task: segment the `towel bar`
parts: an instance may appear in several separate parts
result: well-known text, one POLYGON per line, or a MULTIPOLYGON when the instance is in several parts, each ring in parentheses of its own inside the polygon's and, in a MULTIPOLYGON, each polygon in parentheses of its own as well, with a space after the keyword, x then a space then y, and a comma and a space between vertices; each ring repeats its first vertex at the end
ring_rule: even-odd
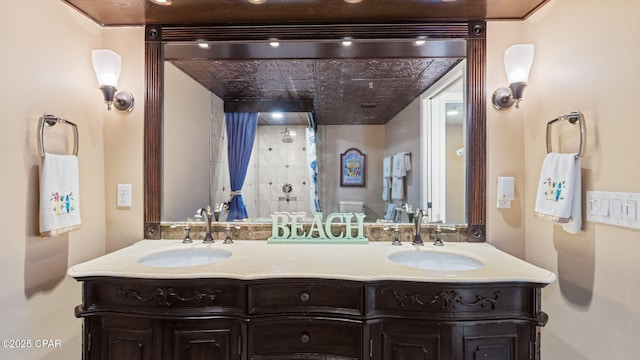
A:
POLYGON ((580 134, 580 148, 576 158, 584 156, 586 149, 584 118, 583 114, 578 111, 572 111, 571 113, 564 115, 552 120, 547 123, 546 132, 546 141, 547 153, 552 153, 551 140, 550 141, 551 133, 551 125, 557 121, 566 120, 573 124, 578 122, 580 134))
POLYGON ((74 148, 73 155, 77 156, 78 152, 79 144, 79 139, 77 125, 72 122, 55 116, 47 113, 40 117, 39 120, 38 138, 39 150, 40 155, 43 159, 45 155, 44 142, 44 129, 45 125, 50 127, 55 125, 58 123, 62 123, 67 124, 72 126, 74 130, 74 148))

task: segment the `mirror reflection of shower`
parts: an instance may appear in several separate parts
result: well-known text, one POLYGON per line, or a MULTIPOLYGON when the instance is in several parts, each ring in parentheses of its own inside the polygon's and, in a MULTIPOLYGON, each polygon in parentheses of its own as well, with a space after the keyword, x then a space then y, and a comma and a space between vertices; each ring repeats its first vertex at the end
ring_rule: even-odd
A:
POLYGON ((285 127, 285 129, 281 132, 282 136, 282 141, 286 143, 291 143, 293 142, 293 138, 292 137, 296 135, 296 132, 293 130, 289 130, 289 128, 285 127))
POLYGON ((245 197, 245 201, 251 201, 247 208, 252 219, 261 220, 269 220, 271 215, 275 212, 305 212, 309 218, 314 212, 314 179, 309 172, 310 166, 310 160, 311 146, 309 142, 309 131, 313 132, 311 114, 305 113, 260 113, 258 124, 258 130, 251 161, 244 188, 250 187, 257 190, 250 200, 245 197))

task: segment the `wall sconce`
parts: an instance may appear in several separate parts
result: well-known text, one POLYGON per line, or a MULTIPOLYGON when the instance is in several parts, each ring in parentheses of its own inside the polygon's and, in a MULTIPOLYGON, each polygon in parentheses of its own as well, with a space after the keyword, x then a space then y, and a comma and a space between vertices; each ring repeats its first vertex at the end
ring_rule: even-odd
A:
POLYGON ((508 88, 502 87, 497 89, 493 94, 492 98, 494 107, 499 110, 504 110, 509 108, 515 104, 515 108, 518 109, 524 90, 527 84, 529 73, 532 65, 534 53, 534 48, 533 44, 518 44, 510 47, 505 51, 504 58, 504 64, 510 86, 508 88))
POLYGON ((116 53, 110 50, 104 49, 92 50, 92 62, 98 81, 100 90, 102 91, 107 108, 110 112, 112 104, 118 111, 131 111, 134 106, 134 97, 130 92, 126 91, 117 92, 117 85, 121 69, 121 57, 116 53))

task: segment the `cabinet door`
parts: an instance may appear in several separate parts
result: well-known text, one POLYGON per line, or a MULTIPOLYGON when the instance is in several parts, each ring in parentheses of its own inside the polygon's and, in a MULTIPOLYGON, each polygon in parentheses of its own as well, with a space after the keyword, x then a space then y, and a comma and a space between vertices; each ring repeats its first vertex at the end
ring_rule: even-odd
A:
POLYGON ((529 325, 517 324, 492 324, 487 325, 465 326, 462 340, 465 360, 483 360, 487 359, 496 360, 520 360, 531 359, 529 335, 529 325))
POLYGON ((372 359, 397 360, 428 360, 451 359, 450 351, 451 345, 451 333, 448 326, 440 325, 435 325, 422 321, 400 320, 386 320, 380 323, 372 325, 370 332, 370 350, 372 359))
POLYGON ((180 321, 165 322, 165 360, 225 360, 240 359, 241 351, 241 337, 240 323, 233 320, 178 320, 180 321))
POLYGON ((156 321, 151 321, 146 319, 106 317, 102 319, 101 340, 102 359, 107 360, 153 360, 162 358, 161 350, 162 340, 160 334, 160 330, 161 324, 156 321))

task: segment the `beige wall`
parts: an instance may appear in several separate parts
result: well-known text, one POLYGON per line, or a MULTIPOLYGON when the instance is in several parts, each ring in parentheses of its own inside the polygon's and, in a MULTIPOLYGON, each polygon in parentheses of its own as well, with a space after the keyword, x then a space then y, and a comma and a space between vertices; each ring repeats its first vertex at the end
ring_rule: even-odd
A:
POLYGON ((210 138, 215 135, 211 131, 219 122, 212 124, 212 94, 204 87, 185 74, 172 64, 166 63, 164 67, 165 82, 164 93, 163 134, 164 138, 163 147, 163 179, 162 218, 177 221, 186 221, 188 217, 193 218, 197 209, 210 205, 209 197, 210 175, 209 165, 210 159, 210 138))
MULTIPOLYGON (((399 206, 403 203, 407 203, 413 206, 414 209, 421 207, 420 200, 420 194, 421 190, 420 181, 420 165, 423 160, 421 156, 420 141, 421 130, 420 121, 421 117, 420 110, 420 96, 413 101, 393 118, 385 124, 385 156, 392 156, 399 152, 411 152, 412 170, 407 173, 405 186, 406 192, 405 201, 396 200, 392 201, 399 206)), ((383 193, 380 187, 379 196, 383 193)), ((406 215, 402 221, 407 221, 406 215)), ((376 176, 381 176, 381 172, 376 176)))
MULTIPOLYGON (((586 155, 582 160, 583 190, 599 190, 640 192, 640 171, 636 161, 640 156, 640 144, 637 140, 640 129, 636 107, 637 95, 632 87, 640 77, 640 48, 635 40, 640 36, 640 2, 631 0, 600 1, 596 0, 553 0, 524 23, 494 22, 488 25, 488 93, 506 81, 500 56, 505 48, 516 42, 530 42, 536 45, 534 65, 521 109, 498 112, 489 107, 489 240, 505 248, 511 247, 507 234, 514 233, 513 239, 523 239, 519 234, 524 231, 527 260, 556 272, 559 280, 543 290, 543 308, 550 316, 550 323, 543 329, 542 359, 629 359, 637 357, 637 340, 640 333, 640 288, 638 281, 640 274, 640 236, 637 230, 585 222, 581 234, 571 236, 559 227, 533 217, 533 207, 540 168, 545 154, 545 127, 549 120, 577 108, 585 114, 588 134, 586 155), (495 177, 502 174, 516 176, 516 199, 514 209, 498 211, 492 207, 495 191, 495 177)), ((577 133, 575 129, 560 129, 563 141, 560 151, 577 151, 577 133)), ((520 248, 520 241, 515 241, 514 248, 520 248)))
MULTIPOLYGON (((106 237, 105 207, 104 122, 109 121, 91 64, 91 49, 103 47, 103 30, 59 1, 25 0, 16 2, 0 1, 0 41, 1 47, 0 68, 2 109, 0 139, 3 197, 0 215, 3 230, 0 257, 0 272, 3 280, 0 289, 0 339, 22 339, 34 341, 32 349, 0 349, 0 359, 79 359, 81 346, 81 321, 74 318, 73 308, 81 302, 81 285, 65 275, 69 266, 104 254, 106 237), (80 200, 82 229, 55 238, 43 239, 38 236, 38 204, 39 162, 36 137, 37 119, 46 111, 77 123, 79 131, 80 200), (50 349, 35 348, 36 339, 55 339, 61 341, 62 347, 50 349)), ((46 131, 47 151, 55 153, 67 150, 68 133, 64 135, 63 124, 46 131)))
POLYGON ((118 87, 122 90, 131 91, 136 100, 136 105, 133 111, 129 113, 124 113, 116 111, 104 112, 104 184, 105 204, 107 228, 107 251, 112 251, 129 245, 143 238, 143 152, 144 106, 144 28, 104 28, 104 46, 118 52, 122 58, 122 71, 118 87), (132 184, 132 208, 116 208, 116 190, 119 183, 132 184))
POLYGON ((323 198, 322 209, 325 214, 339 211, 338 200, 361 200, 365 202, 366 221, 373 221, 383 218, 386 210, 386 205, 382 198, 382 161, 384 153, 385 135, 385 125, 330 125, 318 127, 318 136, 321 140, 323 149, 318 148, 319 160, 319 181, 323 198), (366 174, 365 187, 340 187, 340 155, 350 148, 356 148, 366 155, 366 174))

